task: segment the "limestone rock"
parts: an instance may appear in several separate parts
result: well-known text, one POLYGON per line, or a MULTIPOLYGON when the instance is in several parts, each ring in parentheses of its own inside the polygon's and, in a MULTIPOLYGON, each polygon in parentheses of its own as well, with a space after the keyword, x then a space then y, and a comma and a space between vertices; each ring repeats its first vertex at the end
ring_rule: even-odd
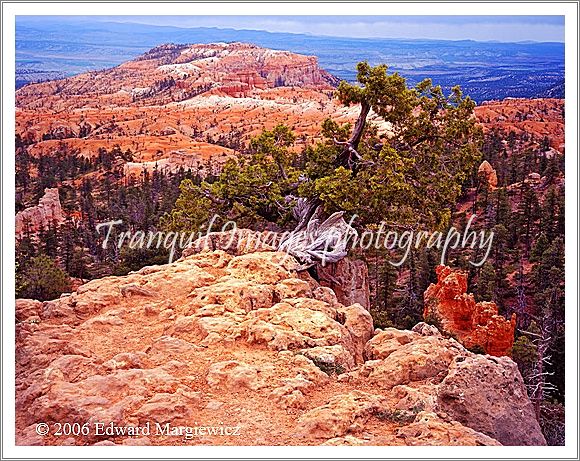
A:
POLYGON ((33 234, 43 229, 47 229, 55 224, 58 225, 64 221, 64 216, 60 202, 59 193, 57 188, 46 188, 43 195, 40 199, 38 205, 27 208, 17 213, 15 220, 15 231, 17 239, 23 236, 27 231, 33 234))
POLYGON ((213 364, 209 369, 207 377, 207 381, 210 386, 224 385, 233 390, 245 387, 254 390, 259 387, 258 376, 258 370, 254 367, 248 365, 237 361, 226 361, 213 364))
POLYGON ((359 391, 355 391, 345 395, 338 395, 330 399, 328 403, 312 410, 302 416, 298 423, 302 430, 305 436, 317 438, 332 438, 342 436, 353 430, 362 427, 380 406, 380 397, 359 391))
POLYGON ((313 382, 305 378, 302 374, 298 374, 296 377, 284 379, 282 386, 276 388, 271 392, 270 397, 281 406, 286 409, 291 408, 296 408, 301 409, 305 407, 307 400, 304 393, 309 389, 316 386, 313 382))
POLYGON ((402 330, 398 330, 394 328, 386 328, 386 329, 373 336, 365 345, 365 359, 370 360, 383 359, 387 357, 392 353, 401 348, 401 346, 410 343, 419 336, 416 333, 402 330))
POLYGON ((331 288, 336 294, 338 301, 345 305, 349 305, 357 303, 368 309, 370 308, 369 293, 368 270, 366 263, 361 260, 356 260, 346 257, 337 262, 323 266, 319 264, 316 266, 317 272, 321 285, 331 288))
POLYGON ((279 299, 293 298, 312 297, 312 292, 310 284, 307 281, 297 278, 293 279, 287 279, 283 281, 276 285, 275 291, 279 299))
MULTIPOLYGON (((120 445, 131 443, 166 445, 183 443, 183 439, 150 435, 136 439, 111 436, 36 437, 34 429, 37 422, 111 422, 118 426, 142 425, 148 422, 177 426, 221 422, 242 427, 245 444, 386 445, 451 444, 544 443, 516 366, 509 358, 479 357, 424 323, 409 331, 389 329, 375 331, 368 311, 361 304, 342 305, 332 290, 322 286, 305 272, 297 272, 297 263, 284 253, 269 251, 232 255, 220 249, 193 254, 168 265, 147 267, 123 277, 107 277, 84 284, 73 293, 52 301, 17 300, 16 316, 16 404, 17 444, 120 445), (154 296, 122 296, 120 289, 129 285, 144 288, 154 296)), ((204 436, 190 442, 209 445, 240 444, 238 437, 204 436)), ((485 308, 479 316, 487 319, 485 308)))
POLYGON ((329 375, 334 374, 339 375, 345 371, 349 371, 356 365, 352 355, 341 345, 332 345, 330 346, 320 346, 304 349, 300 351, 304 356, 311 360, 322 370, 329 375))
MULTIPOLYGON (((421 381, 429 379, 438 383, 446 376, 450 364, 461 346, 453 341, 438 337, 432 336, 428 337, 421 337, 406 344, 401 345, 381 360, 372 360, 365 362, 358 373, 369 381, 389 390, 397 385, 412 382, 421 381)), ((388 351, 388 347, 379 347, 375 346, 375 350, 388 351)), ((388 344, 393 340, 387 340, 388 344)))
POLYGON ((476 445, 493 446, 502 445, 498 441, 486 435, 464 426, 456 421, 446 421, 434 413, 420 412, 413 423, 398 430, 397 435, 405 440, 406 444, 411 446, 428 444, 437 446, 476 445))
POLYGON ((295 260, 287 254, 282 252, 277 252, 272 254, 264 253, 254 253, 240 256, 232 260, 228 266, 228 271, 233 277, 263 283, 272 284, 290 278, 292 270, 296 270, 297 264, 295 260))
POLYGON ((497 187, 498 181, 496 171, 486 159, 481 164, 478 169, 478 176, 487 182, 488 186, 492 189, 497 187))
POLYGON ((352 341, 352 351, 356 362, 360 363, 364 361, 364 352, 365 344, 370 340, 373 335, 374 330, 373 325, 373 320, 369 312, 359 304, 357 303, 348 306, 337 308, 338 315, 342 314, 344 317, 344 325, 350 334, 352 341))
POLYGON ((438 394, 438 402, 439 408, 461 423, 498 440, 504 445, 545 445, 545 439, 535 418, 533 406, 528 399, 524 383, 515 363, 507 357, 489 357, 478 355, 473 355, 468 357, 457 359, 452 362, 448 374, 441 383, 438 394), (512 404, 518 402, 517 407, 512 404))
POLYGON ((133 353, 124 352, 116 355, 102 365, 109 370, 126 369, 136 369, 143 368, 143 363, 146 359, 146 354, 141 352, 133 353))
POLYGON ((347 329, 335 320, 326 316, 323 312, 303 307, 297 308, 287 303, 281 302, 268 309, 259 309, 250 313, 250 319, 244 325, 250 342, 265 344, 269 347, 278 350, 299 349, 307 347, 324 346, 343 343, 347 345, 352 344, 352 340, 347 329))
MULTIPOLYGON (((345 257, 336 263, 328 263, 324 266, 317 264, 316 271, 320 285, 331 289, 337 301, 345 305, 349 305, 357 303, 361 305, 366 309, 370 308, 368 277, 368 269, 364 261, 345 257)), ((192 255, 215 250, 222 250, 233 256, 238 256, 260 251, 275 251, 283 235, 268 231, 261 232, 244 229, 236 229, 231 231, 217 232, 211 232, 195 241, 183 251, 182 257, 187 257, 192 255)))
POLYGON ((231 231, 215 232, 210 232, 192 242, 190 246, 183 251, 182 258, 203 252, 210 252, 216 250, 222 250, 232 255, 236 256, 261 251, 274 251, 277 246, 277 234, 270 232, 262 232, 252 231, 248 229, 235 229, 231 231))
POLYGON ((142 423, 149 421, 162 424, 182 420, 189 420, 194 413, 195 408, 200 406, 202 396, 201 392, 194 392, 184 385, 180 385, 175 393, 160 393, 156 394, 142 405, 134 414, 137 419, 142 423))
POLYGON ((43 303, 39 301, 30 299, 18 299, 16 302, 15 315, 16 313, 16 320, 20 322, 25 321, 33 317, 40 317, 42 307, 43 303))
POLYGON ((322 445, 329 446, 357 446, 364 445, 368 444, 368 441, 363 439, 348 435, 344 437, 338 437, 330 439, 323 443, 322 445))

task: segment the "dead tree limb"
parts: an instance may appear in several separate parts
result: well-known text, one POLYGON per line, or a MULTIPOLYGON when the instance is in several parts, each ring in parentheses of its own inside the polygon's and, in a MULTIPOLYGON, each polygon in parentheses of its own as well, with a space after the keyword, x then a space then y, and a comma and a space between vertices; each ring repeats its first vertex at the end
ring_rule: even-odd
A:
POLYGON ((337 212, 321 223, 319 218, 321 211, 321 207, 317 207, 310 219, 304 222, 304 217, 310 214, 311 203, 300 198, 295 209, 296 213, 305 213, 301 223, 305 223, 301 230, 295 230, 291 233, 280 243, 278 250, 287 252, 296 258, 303 265, 300 269, 304 270, 319 262, 323 265, 339 261, 347 255, 347 249, 348 241, 357 234, 356 230, 343 219, 344 212, 337 212))
MULTIPOLYGON (((321 199, 317 198, 304 199, 300 198, 293 211, 294 216, 298 223, 293 232, 281 242, 278 249, 287 252, 292 255, 303 264, 303 270, 319 262, 323 265, 339 261, 346 256, 348 239, 357 234, 355 229, 343 220, 344 212, 337 212, 320 224, 321 218, 323 212, 321 199)), ((333 164, 337 168, 341 166, 355 171, 362 159, 358 152, 358 148, 364 132, 367 117, 372 107, 365 100, 361 104, 361 109, 349 141, 333 140, 336 144, 342 146, 342 150, 333 164)))

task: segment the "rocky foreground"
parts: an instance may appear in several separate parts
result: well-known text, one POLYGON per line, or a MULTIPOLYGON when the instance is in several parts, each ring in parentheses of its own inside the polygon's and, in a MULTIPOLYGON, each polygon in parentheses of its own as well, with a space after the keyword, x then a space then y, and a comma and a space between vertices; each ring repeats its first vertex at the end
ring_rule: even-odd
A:
POLYGON ((443 337, 435 327, 422 323, 410 331, 374 329, 370 314, 360 304, 341 305, 332 289, 321 286, 305 272, 296 272, 297 263, 283 252, 258 252, 236 256, 218 250, 189 255, 172 264, 144 268, 125 277, 108 277, 90 282, 55 301, 18 300, 16 307, 16 443, 23 445, 179 445, 184 444, 241 445, 545 445, 518 368, 510 358, 473 354, 453 339, 443 337), (150 433, 137 436, 97 434, 95 423, 118 427, 151 427, 150 433), (55 436, 54 423, 88 423, 88 434, 55 436), (190 438, 174 428, 202 426, 237 428, 229 431, 202 430, 190 438), (52 430, 46 437, 36 434, 36 423, 47 422, 52 430), (156 433, 154 427, 167 428, 170 432, 156 433))

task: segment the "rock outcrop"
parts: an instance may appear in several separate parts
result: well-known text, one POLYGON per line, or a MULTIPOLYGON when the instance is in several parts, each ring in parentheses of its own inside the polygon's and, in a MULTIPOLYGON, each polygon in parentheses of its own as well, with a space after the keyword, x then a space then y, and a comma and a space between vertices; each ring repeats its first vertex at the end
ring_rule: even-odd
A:
POLYGON ((27 231, 33 234, 42 229, 47 229, 55 224, 58 225, 64 221, 63 213, 57 188, 46 188, 44 194, 40 199, 38 205, 27 208, 17 213, 15 220, 15 233, 17 239, 23 236, 27 231))
POLYGON ((16 444, 43 445, 184 445, 483 445, 544 443, 516 366, 511 359, 474 355, 455 340, 443 337, 435 328, 420 323, 413 331, 386 330, 374 332, 369 312, 357 303, 347 306, 339 303, 333 291, 320 285, 305 272, 296 273, 297 262, 283 252, 263 251, 234 256, 218 249, 187 256, 171 264, 147 267, 123 277, 107 277, 86 283, 75 292, 52 301, 16 300, 16 444), (88 424, 87 434, 58 437, 53 433, 55 422, 88 424), (95 432, 97 422, 106 426, 142 428, 136 435, 95 432), (51 426, 50 434, 41 438, 34 428, 41 421, 51 426), (127 296, 128 287, 141 287, 127 296))
POLYGON ((509 320, 498 314, 498 308, 494 302, 475 302, 473 294, 467 294, 467 274, 463 272, 454 270, 446 266, 438 266, 436 269, 438 280, 436 284, 431 284, 425 292, 424 297, 425 302, 424 317, 427 322, 436 324, 444 332, 456 338, 466 347, 470 349, 480 349, 487 354, 498 356, 510 355, 514 340, 516 321, 515 312, 509 320))
MULTIPOLYGON (((346 305, 358 303, 368 310, 370 306, 370 297, 367 265, 364 261, 346 257, 335 263, 328 263, 323 267, 319 262, 315 267, 316 275, 320 284, 333 290, 339 303, 346 305)), ((188 248, 184 249, 182 255, 187 256, 205 251, 222 250, 232 255, 236 256, 258 251, 272 251, 279 246, 282 235, 272 231, 253 231, 246 229, 236 229, 231 231, 217 232, 211 232, 206 235, 195 240, 188 248)))
MULTIPOLYGON (((34 89, 21 88, 17 93, 18 107, 34 106, 31 95, 41 95, 48 98, 56 96, 85 95, 98 98, 104 90, 109 95, 115 94, 118 102, 137 105, 145 103, 165 104, 190 99, 201 94, 239 98, 250 97, 263 90, 284 87, 298 87, 330 90, 339 83, 338 79, 318 66, 318 57, 301 55, 287 51, 269 49, 246 43, 213 43, 209 44, 165 44, 152 49, 137 58, 110 69, 82 74, 62 80, 58 85, 52 82, 39 83, 34 89), (91 80, 93 85, 87 85, 87 80, 91 80)), ((71 100, 66 103, 78 105, 78 101, 71 100)), ((71 137, 70 133, 62 136, 71 137)))
POLYGON ((478 175, 482 181, 485 181, 490 189, 493 189, 497 187, 498 181, 497 175, 496 171, 486 159, 480 165, 478 169, 478 175))
POLYGON ((335 293, 340 303, 347 304, 357 303, 368 309, 370 308, 370 299, 368 273, 368 267, 364 261, 346 257, 335 263, 324 265, 318 264, 316 268, 318 277, 321 285, 331 288, 335 293))

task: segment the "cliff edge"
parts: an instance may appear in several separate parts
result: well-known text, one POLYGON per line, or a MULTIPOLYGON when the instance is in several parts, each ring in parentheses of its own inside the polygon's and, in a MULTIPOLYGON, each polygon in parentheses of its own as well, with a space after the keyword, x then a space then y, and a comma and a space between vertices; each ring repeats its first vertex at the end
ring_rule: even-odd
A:
POLYGON ((180 445, 184 444, 231 445, 541 445, 545 443, 516 365, 510 358, 473 354, 453 339, 444 338, 432 325, 418 324, 412 331, 374 330, 370 313, 358 304, 343 306, 330 288, 321 286, 305 272, 296 272, 297 262, 283 252, 261 251, 235 256, 217 249, 187 256, 171 264, 147 267, 123 277, 111 276, 88 283, 54 301, 16 300, 16 423, 17 445, 180 445), (53 434, 54 423, 88 423, 88 434, 59 436, 53 434), (150 428, 149 433, 130 435, 114 432, 96 435, 96 423, 112 427, 150 428), (37 435, 36 426, 41 421, 52 428, 48 436, 37 435), (195 436, 180 428, 196 428, 195 436))

